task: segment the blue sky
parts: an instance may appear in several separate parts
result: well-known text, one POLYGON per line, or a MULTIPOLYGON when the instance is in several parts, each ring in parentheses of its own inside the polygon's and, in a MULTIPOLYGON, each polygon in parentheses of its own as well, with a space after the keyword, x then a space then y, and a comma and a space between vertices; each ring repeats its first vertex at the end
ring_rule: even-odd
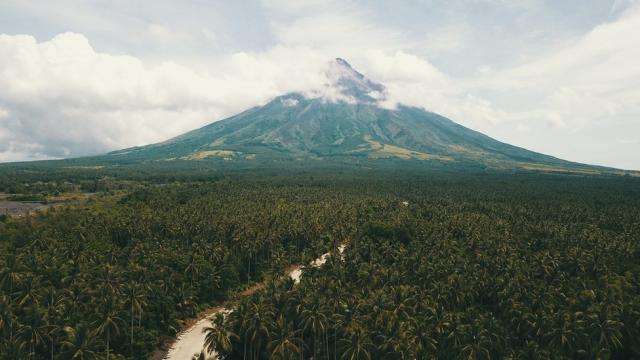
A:
POLYGON ((519 0, 317 1, 266 0, 262 1, 23 1, 3 0, 0 9, 0 162, 84 155, 159 141, 262 103, 284 92, 312 89, 323 84, 323 70, 330 59, 341 56, 367 76, 388 86, 392 103, 405 103, 441 113, 464 125, 513 144, 574 161, 640 170, 640 67, 635 63, 640 57, 640 5, 634 0, 519 0))

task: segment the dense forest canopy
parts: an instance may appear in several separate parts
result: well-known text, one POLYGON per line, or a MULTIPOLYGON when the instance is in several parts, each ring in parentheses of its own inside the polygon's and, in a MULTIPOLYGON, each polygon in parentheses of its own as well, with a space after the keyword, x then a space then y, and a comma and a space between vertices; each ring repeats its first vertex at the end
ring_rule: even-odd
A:
POLYGON ((0 359, 145 359, 164 337, 176 335, 182 321, 231 297, 232 313, 212 323, 208 345, 231 358, 405 359, 422 358, 640 358, 640 180, 630 177, 591 177, 518 173, 440 171, 428 172, 346 170, 270 172, 258 177, 255 172, 223 172, 190 168, 178 175, 146 169, 131 170, 72 169, 37 172, 14 168, 0 173, 0 191, 8 193, 45 193, 79 191, 95 193, 87 203, 55 207, 22 219, 2 218, 0 229, 0 359), (307 262, 328 250, 334 252, 325 266, 305 271, 299 286, 279 275, 288 265, 307 262), (247 298, 233 296, 257 281, 265 281, 265 287, 247 298), (341 257, 335 250, 341 243, 347 246, 341 257))
POLYGON ((494 179, 496 183, 452 184, 417 184, 399 192, 410 205, 383 221, 368 224, 349 242, 343 255, 333 257, 325 267, 307 270, 298 287, 288 280, 271 281, 263 291, 240 301, 227 318, 213 329, 211 346, 233 358, 294 358, 301 353, 303 357, 353 359, 424 359, 555 358, 559 359, 634 358, 640 356, 640 279, 639 214, 637 191, 609 183, 575 181, 543 184, 515 184, 494 179))

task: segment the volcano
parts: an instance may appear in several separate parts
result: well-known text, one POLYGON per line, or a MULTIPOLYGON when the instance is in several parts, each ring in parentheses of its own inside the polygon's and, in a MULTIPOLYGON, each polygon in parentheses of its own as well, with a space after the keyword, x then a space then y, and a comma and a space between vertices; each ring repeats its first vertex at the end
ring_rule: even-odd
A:
POLYGON ((569 169, 592 171, 599 168, 570 162, 501 142, 483 134, 465 127, 447 118, 421 108, 399 105, 393 109, 379 105, 386 96, 385 86, 369 79, 351 67, 345 60, 339 58, 332 61, 326 73, 327 83, 323 91, 316 93, 293 92, 275 98, 263 106, 255 107, 229 118, 221 120, 160 143, 111 152, 98 158, 110 162, 155 161, 195 161, 256 162, 263 164, 286 161, 333 161, 366 163, 374 167, 376 163, 391 162, 416 166, 435 164, 471 164, 504 169, 520 168, 535 170, 562 171, 569 169))

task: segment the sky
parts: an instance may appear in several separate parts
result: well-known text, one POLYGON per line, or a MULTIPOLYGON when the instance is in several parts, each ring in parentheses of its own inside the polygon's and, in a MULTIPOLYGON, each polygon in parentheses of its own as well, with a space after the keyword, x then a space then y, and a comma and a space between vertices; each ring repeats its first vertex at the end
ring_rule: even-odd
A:
POLYGON ((0 5, 0 162, 85 156, 160 141, 229 116, 291 91, 308 91, 323 85, 327 63, 338 56, 345 59, 357 70, 388 88, 388 103, 422 107, 505 142, 572 161, 630 169, 640 169, 640 0, 443 0, 385 1, 321 0, 297 1, 285 0, 174 0, 43 1, 1 0, 0 5))

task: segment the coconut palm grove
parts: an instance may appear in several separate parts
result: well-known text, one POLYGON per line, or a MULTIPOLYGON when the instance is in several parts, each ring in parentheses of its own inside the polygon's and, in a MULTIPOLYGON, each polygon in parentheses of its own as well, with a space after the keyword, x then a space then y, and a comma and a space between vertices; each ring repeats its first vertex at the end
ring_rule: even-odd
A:
POLYGON ((1 169, 0 185, 4 192, 51 198, 73 193, 92 194, 82 202, 64 202, 21 216, 2 215, 0 225, 0 359, 143 359, 164 357, 177 335, 205 310, 223 306, 228 309, 209 318, 203 346, 192 350, 195 357, 229 359, 503 359, 628 359, 640 356, 640 182, 633 176, 558 174, 519 171, 407 170, 291 169, 274 172, 249 170, 223 172, 194 166, 175 169, 181 176, 142 166, 117 170, 12 166, 1 169), (306 264, 325 253, 329 253, 323 266, 303 268, 299 283, 284 274, 293 264, 306 264))

